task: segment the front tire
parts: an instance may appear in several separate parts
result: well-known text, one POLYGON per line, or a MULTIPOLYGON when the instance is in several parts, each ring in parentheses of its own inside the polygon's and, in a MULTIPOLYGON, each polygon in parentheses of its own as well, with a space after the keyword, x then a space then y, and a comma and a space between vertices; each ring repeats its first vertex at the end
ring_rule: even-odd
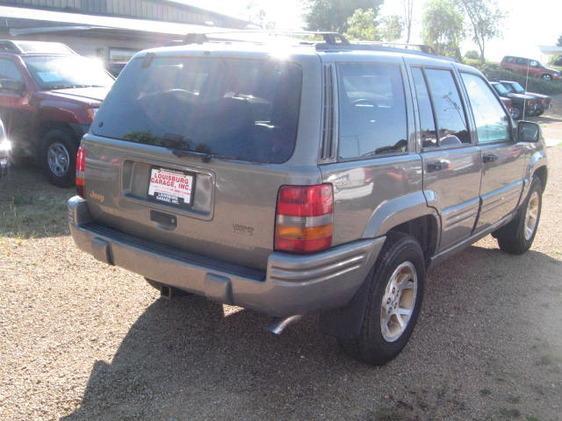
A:
POLYGON ((539 223, 542 206, 542 197, 543 187, 540 179, 535 177, 532 182, 528 195, 525 201, 518 211, 516 217, 508 224, 500 229, 495 233, 500 249, 505 252, 510 254, 519 255, 524 253, 531 247, 535 237, 539 223))
POLYGON ((550 81, 552 80, 552 76, 549 74, 543 74, 541 78, 546 81, 550 81))
POLYGON ((390 233, 376 265, 365 282, 369 282, 368 299, 359 336, 349 340, 339 340, 340 345, 346 353, 359 360, 374 365, 382 365, 396 357, 405 346, 413 330, 420 312, 424 288, 425 272, 425 262, 423 252, 418 242, 410 236, 402 233, 390 233))
POLYGON ((45 174, 51 183, 59 187, 69 187, 74 185, 75 181, 75 175, 76 155, 79 143, 70 131, 65 129, 52 129, 46 133, 43 138, 40 157, 40 162, 45 174))

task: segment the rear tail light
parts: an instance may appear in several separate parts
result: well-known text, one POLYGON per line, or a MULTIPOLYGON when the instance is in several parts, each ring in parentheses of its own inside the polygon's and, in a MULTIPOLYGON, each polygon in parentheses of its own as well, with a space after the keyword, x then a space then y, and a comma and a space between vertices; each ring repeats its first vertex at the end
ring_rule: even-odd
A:
POLYGON ((277 202, 275 237, 275 250, 296 253, 311 253, 327 249, 332 246, 333 224, 333 189, 331 183, 307 186, 282 186, 279 191, 277 202))
POLYGON ((86 160, 86 152, 85 147, 81 145, 78 149, 76 159, 76 177, 75 181, 76 185, 77 193, 79 196, 84 197, 85 178, 86 160))

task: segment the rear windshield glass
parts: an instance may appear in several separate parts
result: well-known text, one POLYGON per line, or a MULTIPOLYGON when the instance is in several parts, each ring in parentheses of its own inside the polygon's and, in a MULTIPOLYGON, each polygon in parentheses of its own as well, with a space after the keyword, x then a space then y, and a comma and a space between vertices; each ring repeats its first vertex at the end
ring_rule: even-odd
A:
POLYGON ((32 56, 24 57, 24 60, 32 76, 42 90, 48 90, 72 88, 97 87, 109 87, 113 84, 114 80, 105 70, 100 62, 76 55, 68 55, 66 56, 32 56))
POLYGON ((154 57, 134 59, 122 73, 97 115, 93 127, 93 134, 146 144, 190 150, 224 158, 266 163, 282 163, 289 159, 293 151, 297 133, 302 77, 301 68, 294 64, 270 60, 249 60, 214 58, 154 57))
POLYGON ((510 91, 505 85, 498 83, 494 83, 493 86, 500 95, 506 95, 510 93, 510 91))
POLYGON ((525 89, 517 82, 514 82, 510 84, 515 92, 521 94, 525 93, 525 89))

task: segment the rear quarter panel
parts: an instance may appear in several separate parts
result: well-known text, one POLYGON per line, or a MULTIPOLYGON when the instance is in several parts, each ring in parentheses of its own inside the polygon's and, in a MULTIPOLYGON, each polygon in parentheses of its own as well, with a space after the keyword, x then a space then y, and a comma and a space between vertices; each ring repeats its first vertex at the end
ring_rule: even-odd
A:
POLYGON ((373 238, 384 234, 392 227, 430 212, 422 190, 422 163, 419 154, 387 157, 362 161, 347 162, 321 166, 324 181, 333 184, 335 201, 334 210, 334 244, 340 244, 363 238, 373 238))

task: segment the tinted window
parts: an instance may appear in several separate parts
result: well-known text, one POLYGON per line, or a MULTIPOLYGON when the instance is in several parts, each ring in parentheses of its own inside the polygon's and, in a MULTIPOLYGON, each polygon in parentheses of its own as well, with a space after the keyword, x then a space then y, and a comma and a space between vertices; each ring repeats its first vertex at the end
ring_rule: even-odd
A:
POLYGON ((0 79, 6 79, 11 80, 22 81, 22 77, 16 65, 12 61, 4 59, 0 59, 0 79))
POLYGON ((302 75, 298 65, 279 61, 200 58, 157 57, 151 60, 142 58, 134 59, 124 70, 97 115, 93 127, 93 132, 102 136, 160 146, 166 146, 213 154, 218 157, 258 162, 280 163, 288 160, 293 151, 297 133, 302 75))
POLYGON ((402 153, 407 151, 407 126, 406 107, 404 89, 400 67, 394 64, 352 63, 338 66, 340 119, 339 158, 344 159, 364 158, 382 154, 402 153))
POLYGON ((499 83, 493 83, 492 85, 495 90, 497 91, 500 96, 505 96, 509 94, 511 92, 506 85, 499 83))
POLYGON ((437 137, 433 112, 431 102, 422 70, 419 68, 413 68, 412 72, 418 105, 421 129, 422 147, 430 147, 437 146, 437 137))
POLYGON ((517 93, 525 93, 525 89, 517 82, 512 82, 514 83, 510 83, 511 86, 514 92, 515 91, 517 93))
POLYGON ((523 58, 516 58, 516 63, 522 65, 526 65, 528 64, 528 60, 523 58))
POLYGON ((511 84, 507 83, 505 84, 501 84, 501 86, 503 86, 507 92, 509 95, 509 93, 513 93, 515 92, 513 86, 511 84))
POLYGON ((426 74, 436 115, 440 145, 453 146, 462 143, 470 143, 470 138, 463 106, 460 97, 452 72, 448 70, 425 69, 426 74))
POLYGON ((509 140, 510 138, 509 132, 510 128, 509 118, 498 100, 485 81, 480 77, 475 75, 462 73, 462 77, 467 90, 469 99, 476 123, 476 130, 478 135, 479 143, 483 144, 509 140))

